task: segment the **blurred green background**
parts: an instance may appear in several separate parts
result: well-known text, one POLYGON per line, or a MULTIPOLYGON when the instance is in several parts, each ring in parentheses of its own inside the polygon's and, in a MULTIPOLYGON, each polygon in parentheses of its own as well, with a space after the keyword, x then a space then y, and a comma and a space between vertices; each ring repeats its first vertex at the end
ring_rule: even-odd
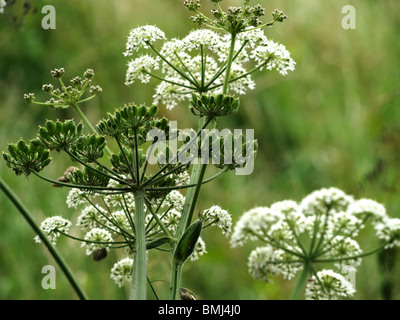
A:
MULTIPOLYGON (((386 205, 389 215, 400 218, 400 203, 398 181, 400 177, 400 6, 399 0, 313 0, 259 0, 269 12, 276 8, 283 10, 290 19, 267 30, 268 37, 286 45, 297 63, 296 71, 285 77, 269 72, 256 74, 257 89, 243 98, 240 112, 222 121, 221 128, 254 128, 260 147, 253 174, 249 176, 226 175, 202 189, 198 210, 203 210, 216 203, 232 213, 235 223, 243 212, 255 206, 267 206, 276 201, 286 199, 299 200, 315 189, 334 186, 358 197, 370 197, 386 205), (357 10, 357 28, 353 30, 342 29, 342 6, 352 4, 357 10)), ((89 68, 96 70, 95 82, 103 87, 105 93, 83 106, 84 111, 93 122, 97 122, 104 114, 130 101, 151 103, 154 86, 138 84, 128 88, 124 84, 127 59, 122 55, 129 29, 145 24, 155 24, 166 32, 167 37, 183 37, 194 27, 181 0, 158 0, 34 1, 38 12, 27 15, 22 27, 15 27, 10 21, 11 16, 22 12, 23 1, 19 0, 0 17, 0 150, 6 150, 8 142, 33 138, 39 125, 47 119, 63 119, 75 117, 73 110, 57 111, 23 103, 23 93, 34 92, 41 98, 41 84, 51 82, 50 69, 63 66, 71 78, 89 68), (41 8, 47 4, 54 5, 57 13, 56 30, 43 30, 41 8)), ((287 299, 295 282, 276 278, 272 284, 259 283, 248 274, 247 259, 255 244, 249 244, 242 248, 230 249, 228 240, 217 230, 207 229, 204 235, 208 253, 195 263, 189 262, 185 265, 183 285, 196 293, 200 299, 287 299)), ((45 290, 41 288, 42 266, 55 263, 44 247, 33 242, 34 233, 4 195, 0 193, 0 299, 77 299, 58 267, 56 290, 45 290)), ((58 247, 91 299, 126 299, 128 289, 119 289, 109 278, 109 270, 118 257, 113 253, 104 261, 96 263, 86 256, 83 248, 72 240, 60 239, 58 247)), ((365 259, 357 274, 357 299, 400 299, 400 255, 393 249, 378 259, 376 255, 365 259)), ((55 214, 72 217, 77 214, 65 205, 66 189, 57 189, 35 178, 16 177, 0 160, 0 175, 16 192, 38 221, 55 214)), ((170 280, 168 256, 150 257, 149 278, 170 280)), ((184 128, 196 126, 185 104, 169 111, 162 107, 161 112, 184 128)), ((47 176, 58 177, 70 163, 66 158, 55 155, 56 161, 46 170, 47 176)), ((361 247, 367 250, 376 246, 373 230, 365 229, 360 239, 361 247)), ((155 285, 161 297, 168 297, 168 284, 158 281, 155 285)), ((212 8, 208 1, 202 0, 204 10, 212 8)), ((231 5, 240 5, 240 1, 224 0, 231 5)))

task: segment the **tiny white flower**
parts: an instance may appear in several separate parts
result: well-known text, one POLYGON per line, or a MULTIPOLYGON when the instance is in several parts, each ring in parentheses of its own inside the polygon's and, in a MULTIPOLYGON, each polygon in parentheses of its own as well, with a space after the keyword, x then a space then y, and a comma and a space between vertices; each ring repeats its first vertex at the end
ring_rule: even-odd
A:
POLYGON ((175 190, 173 190, 167 195, 165 200, 163 204, 163 207, 168 206, 173 206, 176 210, 182 212, 185 199, 185 198, 179 191, 175 190))
POLYGON ((266 282, 271 282, 270 278, 279 274, 280 270, 278 264, 273 263, 276 259, 276 253, 271 246, 266 246, 264 247, 259 247, 252 251, 249 257, 248 265, 250 274, 257 280, 260 280, 266 282))
MULTIPOLYGON (((60 232, 64 233, 68 233, 70 228, 73 224, 68 220, 60 216, 55 216, 47 218, 42 222, 40 227, 47 236, 52 244, 55 245, 57 240, 60 235, 60 232)), ((36 243, 40 243, 41 242, 39 236, 36 236, 34 239, 36 243)))
POLYGON ((177 186, 181 186, 190 184, 190 176, 188 172, 186 171, 185 171, 178 174, 177 173, 177 178, 175 179, 175 183, 177 186))
POLYGON ((216 224, 222 231, 224 235, 228 236, 231 234, 232 222, 232 218, 228 211, 223 209, 220 207, 216 205, 215 205, 210 208, 206 210, 202 213, 202 218, 207 222, 212 224, 216 224))
POLYGON ((206 245, 202 238, 200 237, 197 242, 194 251, 190 257, 191 261, 195 261, 199 259, 199 257, 207 253, 206 249, 206 245))
POLYGON ((130 282, 132 278, 132 273, 133 259, 129 258, 125 258, 115 263, 111 270, 110 278, 121 288, 124 284, 125 281, 130 282))
POLYGON ((200 50, 201 46, 209 49, 215 52, 218 50, 218 46, 221 41, 220 35, 215 32, 208 29, 198 29, 191 32, 182 40, 189 50, 194 50, 192 49, 200 50))
POLYGON ((105 220, 104 215, 106 214, 106 210, 103 208, 99 206, 94 207, 93 205, 89 205, 83 209, 81 213, 78 217, 76 226, 80 227, 81 230, 86 231, 87 229, 91 229, 100 226, 99 222, 104 223, 105 220))
POLYGON ((146 48, 144 49, 150 48, 148 44, 156 41, 165 39, 165 33, 157 27, 150 25, 139 27, 130 31, 126 45, 126 50, 124 53, 125 56, 129 56, 133 54, 133 51, 137 51, 141 48, 146 48))
POLYGON ((267 231, 272 224, 276 222, 281 220, 282 216, 279 212, 274 211, 267 207, 257 207, 244 213, 239 220, 235 226, 234 230, 231 237, 231 246, 234 247, 241 246, 248 240, 254 241, 258 239, 257 235, 262 238, 265 236, 263 231, 267 231))
POLYGON ((363 214, 368 215, 372 217, 373 222, 382 222, 388 218, 385 207, 381 204, 373 200, 369 199, 361 199, 356 201, 349 206, 348 211, 352 214, 357 216, 361 216, 363 214))
POLYGON ((326 254, 331 258, 337 259, 344 258, 334 265, 339 269, 341 269, 345 266, 350 266, 356 268, 361 264, 361 258, 349 259, 345 258, 352 257, 357 256, 363 253, 358 243, 354 240, 348 237, 346 238, 342 236, 337 236, 330 242, 331 247, 330 251, 326 254))
POLYGON ((317 277, 313 276, 308 282, 306 287, 306 291, 305 295, 307 300, 335 300, 343 298, 348 298, 353 296, 355 292, 354 288, 350 282, 346 280, 343 276, 331 270, 322 270, 316 274, 317 277))
POLYGON ((128 64, 128 69, 126 75, 126 79, 125 84, 130 85, 134 83, 136 79, 140 80, 143 83, 148 83, 152 77, 148 74, 155 70, 159 69, 159 64, 158 60, 148 55, 145 55, 130 61, 128 64))
POLYGON ((390 243, 384 247, 387 248, 400 247, 400 219, 398 218, 389 218, 384 220, 384 222, 380 223, 375 226, 376 232, 377 237, 382 240, 383 240, 390 243))
POLYGON ((106 223, 107 227, 115 233, 120 233, 124 231, 130 232, 131 228, 130 223, 128 219, 124 210, 120 210, 118 211, 112 212, 109 218, 106 223), (120 230, 122 229, 123 231, 120 230))
MULTIPOLYGON (((124 194, 120 194, 116 193, 117 194, 109 194, 104 197, 104 200, 107 206, 111 208, 117 208, 122 209, 122 207, 125 207, 125 203, 128 206, 129 210, 134 211, 135 209, 134 199, 134 195, 131 193, 124 194)), ((109 188, 116 188, 121 187, 121 184, 117 181, 111 178, 107 186, 109 188)), ((121 175, 120 178, 123 179, 127 179, 126 175, 121 175)))
POLYGON ((4 9, 7 5, 6 1, 4 0, 0 0, 0 12, 1 14, 4 13, 4 9))
MULTIPOLYGON (((289 71, 294 71, 296 63, 291 57, 290 52, 286 49, 284 45, 268 40, 261 45, 255 48, 250 56, 260 65, 265 64, 265 67, 268 70, 276 70, 282 75, 287 75, 289 71)), ((263 67, 259 70, 262 70, 264 67, 263 67)))
POLYGON ((113 243, 113 239, 112 236, 110 232, 104 229, 99 228, 95 228, 86 233, 84 240, 88 242, 86 242, 82 243, 82 247, 86 247, 86 254, 88 255, 92 254, 95 250, 105 249, 109 252, 109 246, 112 241, 113 243))
POLYGON ((330 188, 324 188, 314 191, 303 199, 300 205, 302 210, 305 215, 324 215, 328 212, 333 213, 343 211, 345 211, 350 204, 354 201, 353 197, 346 195, 342 190, 332 187, 330 188))
POLYGON ((181 216, 181 212, 175 209, 172 209, 167 212, 167 213, 163 215, 162 220, 162 221, 167 228, 172 231, 176 231, 177 227, 178 227, 181 216))
POLYGON ((87 201, 85 197, 89 196, 89 193, 82 190, 80 189, 74 188, 69 191, 66 202, 68 208, 73 208, 77 209, 77 208, 79 205, 87 203, 87 201))

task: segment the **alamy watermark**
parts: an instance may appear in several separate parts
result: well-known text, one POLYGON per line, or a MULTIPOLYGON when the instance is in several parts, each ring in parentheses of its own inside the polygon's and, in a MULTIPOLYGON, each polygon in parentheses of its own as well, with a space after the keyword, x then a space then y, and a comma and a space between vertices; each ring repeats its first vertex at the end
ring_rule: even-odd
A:
POLYGON ((42 28, 46 30, 51 29, 56 29, 56 10, 54 6, 50 5, 44 5, 41 11, 42 14, 46 14, 42 19, 41 26, 42 24, 42 28))
POLYGON ((41 271, 42 274, 46 274, 45 275, 42 279, 41 284, 42 288, 46 290, 51 289, 56 289, 56 271, 54 266, 50 265, 44 265, 41 271))
POLYGON ((175 164, 179 163, 184 164, 197 163, 208 164, 210 163, 219 166, 232 166, 235 170, 236 175, 250 175, 254 169, 255 151, 254 137, 254 129, 246 129, 245 136, 242 129, 234 129, 233 132, 228 129, 219 130, 217 129, 202 129, 198 134, 192 129, 177 130, 177 121, 170 121, 169 133, 156 128, 152 129, 147 133, 146 140, 153 142, 146 153, 148 164, 175 164), (178 142, 184 143, 178 150, 178 142))
POLYGON ((354 6, 350 5, 347 5, 342 8, 342 14, 346 15, 342 18, 342 28, 346 30, 352 29, 356 29, 356 10, 354 6))

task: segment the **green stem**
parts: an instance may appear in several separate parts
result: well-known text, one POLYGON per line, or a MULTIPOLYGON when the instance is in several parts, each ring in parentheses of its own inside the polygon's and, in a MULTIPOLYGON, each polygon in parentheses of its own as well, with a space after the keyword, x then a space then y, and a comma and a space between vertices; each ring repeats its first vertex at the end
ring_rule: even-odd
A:
POLYGON ((390 242, 385 242, 385 243, 378 247, 368 252, 353 256, 348 256, 335 258, 321 259, 315 259, 314 262, 319 263, 327 263, 338 262, 363 258, 367 256, 371 255, 385 248, 390 242))
POLYGON ((309 262, 305 262, 303 271, 302 272, 294 289, 290 297, 290 300, 297 300, 300 295, 300 294, 303 289, 308 278, 308 273, 309 275, 311 264, 310 266, 309 262))
POLYGON ((0 188, 6 195, 19 211, 34 231, 36 232, 47 248, 67 278, 72 287, 78 296, 82 300, 89 300, 86 294, 80 286, 69 267, 63 258, 49 240, 24 206, 14 193, 4 181, 0 177, 0 188))
POLYGON ((228 92, 228 88, 230 80, 231 67, 233 62, 234 52, 236 40, 236 35, 237 34, 233 33, 231 35, 231 43, 230 50, 227 63, 226 70, 226 75, 224 80, 223 93, 224 94, 226 94, 228 92))
POLYGON ((134 262, 134 271, 132 285, 131 299, 138 300, 146 300, 146 283, 147 279, 146 266, 146 243, 145 220, 144 193, 142 190, 138 190, 134 195, 135 201, 135 214, 134 218, 136 233, 136 250, 134 262))
MULTIPOLYGON (((90 130, 92 133, 98 135, 98 132, 84 114, 79 107, 77 103, 73 103, 72 106, 82 120, 90 130)), ((112 157, 112 153, 110 149, 106 146, 105 149, 108 155, 112 157)))
POLYGON ((179 295, 180 286, 180 282, 182 271, 182 266, 178 265, 174 263, 173 266, 172 282, 170 294, 170 300, 177 300, 177 299, 179 295))

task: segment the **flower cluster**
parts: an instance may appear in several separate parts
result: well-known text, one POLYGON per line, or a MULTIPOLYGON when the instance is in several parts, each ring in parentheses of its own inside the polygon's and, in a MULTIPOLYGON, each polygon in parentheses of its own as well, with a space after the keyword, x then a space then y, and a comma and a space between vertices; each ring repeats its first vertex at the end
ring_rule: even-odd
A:
POLYGON ((126 56, 130 56, 141 48, 150 49, 154 55, 146 54, 129 61, 125 84, 130 85, 137 80, 147 84, 152 77, 161 80, 154 95, 154 103, 164 103, 170 110, 180 102, 191 98, 193 93, 199 93, 218 94, 222 93, 225 79, 228 60, 232 41, 233 41, 234 57, 229 70, 229 83, 228 90, 234 95, 242 95, 251 90, 255 89, 255 83, 251 75, 258 70, 276 70, 283 75, 287 75, 289 71, 294 71, 295 63, 285 46, 268 39, 262 29, 251 29, 234 36, 230 34, 222 35, 213 30, 203 29, 194 30, 182 39, 176 39, 166 40, 164 32, 154 26, 146 26, 131 30, 128 38, 126 56), (159 50, 154 47, 155 40, 164 40, 163 44, 159 50), (154 73, 158 69, 162 73, 154 73))
POLYGON ((200 215, 200 219, 202 219, 204 223, 208 224, 208 226, 215 225, 221 229, 223 234, 227 236, 228 237, 231 233, 232 224, 232 220, 231 216, 227 211, 216 205, 215 205, 210 208, 206 210, 200 215))
POLYGON ((345 298, 349 298, 353 296, 355 292, 355 290, 351 283, 348 281, 341 275, 331 270, 323 270, 319 272, 309 280, 306 287, 305 296, 307 300, 336 300, 345 298))
POLYGON ((4 9, 7 5, 7 4, 5 0, 0 0, 0 13, 2 14, 4 13, 4 9))
POLYGON ((110 277, 119 287, 123 286, 125 281, 129 281, 130 282, 132 278, 132 273, 133 259, 129 258, 125 258, 115 263, 111 270, 111 274, 110 277))
POLYGON ((36 96, 32 93, 24 94, 25 101, 36 104, 48 106, 56 108, 64 108, 73 107, 77 104, 90 100, 103 91, 100 86, 91 84, 94 76, 94 72, 92 69, 88 69, 84 72, 83 77, 79 76, 76 76, 69 80, 69 84, 64 84, 63 79, 65 72, 65 68, 57 68, 51 71, 51 76, 59 82, 61 88, 56 88, 51 84, 44 84, 41 89, 47 94, 49 94, 51 98, 45 102, 36 101, 36 96), (86 92, 90 92, 90 96, 84 97, 86 92))
MULTIPOLYGON (((47 235, 52 244, 55 245, 58 238, 60 237, 61 233, 68 233, 70 228, 73 224, 68 220, 60 216, 54 216, 52 217, 46 218, 41 224, 40 228, 41 228, 43 232, 47 235)), ((35 236, 35 242, 40 243, 41 243, 39 236, 35 236)))
POLYGON ((265 245, 256 249, 250 254, 249 263, 249 270, 253 277, 268 282, 270 276, 281 275, 288 279, 292 278, 301 270, 307 267, 314 276, 309 283, 306 294, 308 298, 324 299, 329 298, 348 297, 352 295, 353 291, 341 276, 330 270, 323 270, 315 275, 314 264, 333 263, 336 268, 343 271, 345 267, 354 271, 361 264, 362 258, 381 249, 400 245, 399 237, 400 233, 400 219, 389 218, 383 205, 369 199, 356 200, 337 188, 328 188, 315 191, 304 198, 300 203, 290 200, 275 203, 269 207, 257 207, 243 214, 234 229, 231 239, 232 247, 243 245, 248 240, 254 241, 259 240, 265 245), (363 252, 355 238, 369 221, 375 229, 377 238, 385 241, 379 248, 368 252, 363 252))

